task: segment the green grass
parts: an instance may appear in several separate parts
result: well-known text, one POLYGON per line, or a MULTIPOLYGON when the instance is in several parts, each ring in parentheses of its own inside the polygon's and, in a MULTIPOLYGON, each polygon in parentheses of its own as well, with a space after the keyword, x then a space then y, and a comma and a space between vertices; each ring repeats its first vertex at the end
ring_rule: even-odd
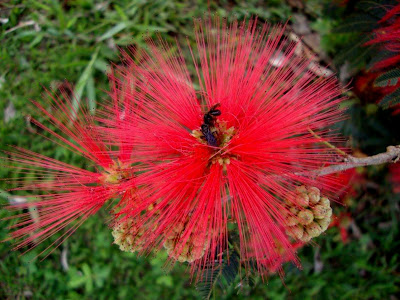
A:
MULTIPOLYGON (((106 97, 104 92, 108 87, 106 72, 112 62, 118 63, 118 47, 125 47, 130 44, 144 46, 144 36, 155 36, 158 32, 171 43, 176 39, 184 42, 186 35, 193 44, 192 17, 198 17, 208 10, 207 1, 126 1, 101 1, 79 0, 72 1, 28 0, 24 1, 10 1, 0 4, 0 18, 9 20, 0 27, 1 38, 0 53, 0 148, 6 150, 9 144, 21 146, 78 166, 83 166, 83 160, 63 149, 55 147, 49 141, 32 132, 37 130, 28 120, 28 116, 33 114, 41 120, 29 104, 29 98, 41 101, 43 88, 56 88, 66 79, 74 84, 78 99, 94 109, 106 97), (10 102, 15 106, 15 114, 7 123, 4 119, 4 111, 10 102)), ((285 287, 278 275, 271 275, 267 283, 256 278, 248 284, 238 281, 227 290, 216 289, 214 297, 218 299, 385 299, 400 292, 398 242, 399 195, 392 195, 385 168, 370 168, 366 174, 367 180, 376 184, 374 189, 361 185, 348 207, 336 206, 336 212, 345 210, 351 213, 362 234, 360 238, 352 236, 348 245, 341 242, 336 228, 328 229, 327 234, 315 240, 318 245, 307 246, 299 252, 303 265, 303 271, 286 265, 285 287), (324 267, 320 273, 314 272, 314 256, 318 248, 324 267)), ((102 212, 84 223, 71 238, 42 261, 35 257, 52 242, 46 242, 24 255, 19 251, 11 252, 12 242, 0 243, 0 298, 45 299, 195 299, 199 296, 185 266, 177 265, 168 273, 163 268, 166 256, 163 251, 152 257, 141 257, 121 252, 112 242, 111 232, 105 223, 106 211, 102 212), (69 269, 64 269, 61 263, 62 252, 66 252, 69 269)), ((291 13, 289 7, 278 1, 254 1, 210 1, 210 9, 224 16, 242 18, 257 13, 261 20, 284 21, 291 13)), ((351 119, 346 124, 349 136, 355 131, 362 131, 362 124, 351 119)), ((1 167, 0 178, 16 178, 21 175, 1 167)), ((0 240, 7 237, 9 221, 2 221, 0 232, 0 240)), ((7 189, 8 184, 0 180, 0 189, 7 189)), ((9 212, 1 210, 0 218, 9 216, 9 212)), ((366 118, 364 107, 358 115, 366 118)), ((313 21, 317 25, 330 23, 313 21)), ((334 53, 332 46, 328 51, 334 53)))

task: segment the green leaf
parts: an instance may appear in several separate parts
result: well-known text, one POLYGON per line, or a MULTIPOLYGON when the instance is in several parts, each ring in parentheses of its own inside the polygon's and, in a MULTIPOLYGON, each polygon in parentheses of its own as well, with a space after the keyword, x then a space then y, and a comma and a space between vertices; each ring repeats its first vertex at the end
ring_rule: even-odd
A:
POLYGON ((397 88, 395 91, 385 96, 379 103, 379 105, 386 109, 394 106, 400 104, 400 88, 397 88))
POLYGON ((346 62, 344 61, 349 61, 352 66, 356 65, 362 61, 368 54, 374 51, 373 47, 363 47, 363 44, 367 42, 369 40, 369 36, 361 35, 355 35, 352 42, 351 47, 350 47, 344 50, 334 58, 335 63, 340 64, 346 62))
POLYGON ((141 25, 137 24, 139 25, 133 25, 133 28, 141 32, 157 32, 155 31, 161 32, 165 32, 168 30, 164 27, 148 25, 141 25))
POLYGON ((168 275, 163 275, 165 276, 158 277, 156 280, 156 284, 159 285, 163 285, 170 288, 173 287, 173 280, 172 276, 168 275))
POLYGON ((211 265, 203 271, 201 281, 196 284, 196 288, 203 299, 209 300, 211 296, 213 289, 216 283, 223 287, 226 286, 230 286, 234 281, 238 274, 240 265, 239 261, 239 257, 236 252, 232 252, 229 258, 229 262, 225 257, 221 264, 217 265, 211 265))
POLYGON ((124 11, 119 5, 115 4, 114 8, 115 10, 124 22, 128 22, 129 20, 128 16, 126 15, 124 11))
POLYGON ((0 190, 0 198, 3 198, 8 200, 8 199, 13 197, 11 194, 3 190, 0 190))
POLYGON ((224 264, 224 265, 222 269, 222 277, 226 280, 226 284, 229 286, 232 284, 237 276, 239 269, 240 265, 239 262, 239 258, 236 252, 233 252, 229 258, 229 263, 224 264))
POLYGON ((107 72, 108 66, 107 62, 103 59, 102 58, 98 58, 95 62, 94 64, 94 68, 95 68, 100 71, 100 72, 105 73, 107 72))
POLYGON ((102 41, 110 38, 124 29, 127 28, 127 23, 125 22, 121 22, 123 23, 119 23, 107 31, 97 39, 97 42, 101 42, 102 41))
POLYGON ((334 29, 334 32, 339 33, 362 32, 369 32, 371 31, 378 26, 378 23, 379 19, 364 13, 359 13, 361 14, 355 14, 350 16, 343 21, 338 27, 334 29))
POLYGON ((218 266, 211 267, 204 270, 203 271, 202 277, 201 281, 196 284, 196 289, 199 293, 202 298, 206 300, 210 299, 210 298, 212 294, 212 290, 219 277, 221 273, 221 265, 216 265, 218 266))
POLYGON ((82 270, 84 274, 86 279, 85 286, 86 293, 90 294, 93 290, 93 283, 92 272, 88 264, 86 264, 86 263, 82 265, 82 270))
POLYGON ((96 109, 96 95, 95 91, 94 80, 92 75, 91 73, 88 79, 86 87, 87 91, 87 96, 89 109, 91 114, 94 114, 96 109))
POLYGON ((73 275, 73 277, 69 280, 68 284, 67 284, 69 288, 77 288, 85 284, 85 283, 87 279, 85 276, 80 275, 76 274, 77 275, 73 275))
POLYGON ((88 82, 92 72, 93 65, 97 58, 99 50, 99 48, 97 48, 95 52, 93 54, 89 63, 80 77, 76 85, 75 86, 74 93, 74 97, 72 105, 73 111, 73 120, 75 120, 77 116, 77 113, 84 89, 88 82))
POLYGON ((393 69, 388 71, 383 74, 382 74, 375 79, 374 85, 380 87, 392 86, 396 85, 400 77, 400 70, 398 67, 397 69, 393 69))
POLYGON ((390 3, 382 3, 382 0, 377 1, 367 0, 365 1, 361 1, 356 4, 356 10, 360 10, 372 16, 377 18, 379 20, 387 13, 387 9, 385 8, 385 4, 390 6, 390 3))
POLYGON ((377 53, 374 53, 374 54, 371 60, 368 64, 366 68, 369 69, 373 68, 374 65, 379 62, 385 59, 387 59, 393 56, 394 54, 393 52, 386 50, 382 50, 377 53))
POLYGON ((33 48, 34 47, 41 42, 44 36, 44 34, 42 33, 38 33, 40 34, 37 34, 33 41, 28 45, 29 48, 33 48))

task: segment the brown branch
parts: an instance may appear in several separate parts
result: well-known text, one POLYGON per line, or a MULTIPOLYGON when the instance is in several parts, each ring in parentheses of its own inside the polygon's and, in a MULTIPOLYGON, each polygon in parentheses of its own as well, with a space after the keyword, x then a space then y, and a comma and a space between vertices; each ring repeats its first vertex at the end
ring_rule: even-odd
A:
POLYGON ((322 168, 318 170, 312 172, 317 176, 321 176, 343 171, 349 169, 361 166, 366 166, 382 164, 387 163, 395 163, 400 160, 400 145, 395 146, 388 146, 386 152, 367 157, 359 158, 349 155, 345 159, 343 163, 322 168))

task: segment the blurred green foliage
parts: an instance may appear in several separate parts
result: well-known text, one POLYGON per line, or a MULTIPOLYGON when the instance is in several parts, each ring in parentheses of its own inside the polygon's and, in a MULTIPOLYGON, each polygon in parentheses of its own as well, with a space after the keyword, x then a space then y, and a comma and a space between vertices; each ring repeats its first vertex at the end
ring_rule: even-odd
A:
MULTIPOLYGON (((9 144, 21 146, 78 166, 84 166, 80 158, 34 133, 37 129, 29 121, 29 115, 33 114, 41 120, 29 104, 29 99, 41 100, 43 88, 57 88, 65 78, 74 84, 79 101, 85 101, 93 111, 102 100, 108 87, 106 71, 111 63, 118 63, 118 48, 133 44, 144 47, 144 36, 159 33, 171 43, 176 39, 183 42, 187 36, 193 44, 192 17, 200 17, 209 10, 230 18, 235 17, 240 19, 257 14, 261 20, 285 21, 291 13, 290 6, 278 0, 262 1, 181 1, 163 0, 156 1, 134 0, 105 1, 83 0, 29 0, 1 2, 0 7, 1 28, 0 63, 0 149, 7 149, 9 144), (14 108, 10 110, 10 102, 14 108)), ((317 239, 315 245, 305 247, 299 253, 303 266, 302 271, 290 265, 285 266, 286 276, 284 286, 278 275, 271 275, 267 282, 261 282, 260 278, 253 278, 247 282, 238 278, 230 288, 223 290, 215 288, 213 298, 221 299, 387 299, 399 293, 399 196, 392 193, 385 165, 364 170, 365 184, 355 187, 356 193, 347 200, 347 206, 336 205, 335 212, 345 211, 350 213, 361 235, 351 235, 349 243, 342 243, 337 227, 328 230, 327 234, 317 239), (320 271, 316 266, 322 262, 323 267, 320 271)), ((141 257, 121 252, 113 242, 109 228, 104 223, 107 218, 106 212, 102 211, 82 225, 71 238, 42 261, 38 256, 55 238, 22 255, 22 251, 11 251, 12 242, 0 243, 0 299, 194 299, 201 298, 184 265, 177 265, 168 273, 164 267, 166 255, 163 251, 152 257, 141 257)), ((350 119, 343 123, 343 133, 352 140, 352 146, 374 154, 390 143, 399 142, 399 138, 384 126, 391 126, 391 116, 378 109, 371 110, 355 99, 350 104, 350 119)), ((347 43, 349 38, 333 34, 332 30, 340 21, 327 14, 326 6, 330 1, 308 1, 312 28, 322 35, 322 46, 329 55, 336 56, 341 45, 347 43)), ((0 177, 14 179, 21 175, 6 168, 0 168, 0 177)), ((13 221, 2 221, 0 232, 0 241, 7 237, 8 231, 5 227, 13 221)), ((6 210, 0 210, 0 219, 10 215, 6 210)), ((7 204, 7 194, 1 193, 2 203, 7 204)), ((7 189, 9 185, 1 180, 0 189, 7 189)), ((337 15, 345 12, 337 7, 337 15)))

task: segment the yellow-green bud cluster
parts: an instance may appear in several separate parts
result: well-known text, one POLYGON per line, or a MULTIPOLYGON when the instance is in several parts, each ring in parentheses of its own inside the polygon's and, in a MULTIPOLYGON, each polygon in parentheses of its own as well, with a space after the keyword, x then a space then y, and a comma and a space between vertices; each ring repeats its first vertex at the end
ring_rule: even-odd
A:
POLYGON ((163 245, 166 250, 169 256, 181 262, 192 262, 203 257, 207 248, 208 248, 208 243, 206 235, 201 231, 196 231, 191 233, 186 243, 182 249, 180 239, 182 238, 184 229, 186 224, 181 222, 176 225, 173 229, 171 233, 166 240, 163 245))
POLYGON ((236 131, 234 127, 227 128, 227 124, 226 121, 223 121, 217 120, 217 130, 220 137, 220 147, 224 147, 232 138, 235 135, 236 131))
POLYGON ((100 179, 103 183, 108 184, 117 184, 132 177, 133 173, 132 168, 128 165, 123 164, 123 163, 118 160, 117 160, 115 161, 114 161, 113 165, 106 169, 104 171, 100 177, 100 179))
POLYGON ((307 242, 323 233, 328 227, 331 221, 332 213, 329 199, 325 197, 321 197, 320 190, 315 187, 309 187, 301 186, 296 189, 295 203, 299 206, 294 206, 294 204, 288 201, 288 206, 290 213, 287 217, 286 222, 287 229, 286 230, 287 234, 293 238, 305 242, 307 242))
POLYGON ((114 243, 118 245, 121 251, 130 252, 134 252, 143 250, 143 244, 144 242, 142 238, 145 229, 137 227, 131 219, 126 219, 116 224, 113 228, 112 234, 114 238, 114 243))

